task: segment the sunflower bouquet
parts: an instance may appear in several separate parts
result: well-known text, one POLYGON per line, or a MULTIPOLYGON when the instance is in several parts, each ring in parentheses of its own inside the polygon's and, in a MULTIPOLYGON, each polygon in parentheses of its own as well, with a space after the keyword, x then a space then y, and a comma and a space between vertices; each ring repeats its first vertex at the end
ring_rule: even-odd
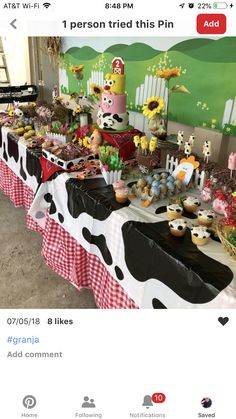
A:
POLYGON ((165 91, 166 89, 165 97, 167 97, 166 104, 162 98, 155 96, 149 97, 143 107, 143 113, 149 120, 148 125, 150 131, 160 139, 165 139, 167 135, 168 115, 170 99, 172 93, 190 93, 184 85, 180 84, 176 84, 170 88, 170 80, 174 78, 178 78, 187 72, 181 68, 183 67, 173 66, 168 56, 168 53, 165 53, 163 57, 159 62, 157 71, 156 72, 156 77, 160 78, 165 80, 165 91))
POLYGON ((164 100, 162 98, 155 96, 151 96, 153 97, 148 98, 146 102, 143 107, 143 115, 147 117, 148 119, 148 125, 149 129, 153 135, 161 139, 166 137, 166 123, 165 104, 164 100))

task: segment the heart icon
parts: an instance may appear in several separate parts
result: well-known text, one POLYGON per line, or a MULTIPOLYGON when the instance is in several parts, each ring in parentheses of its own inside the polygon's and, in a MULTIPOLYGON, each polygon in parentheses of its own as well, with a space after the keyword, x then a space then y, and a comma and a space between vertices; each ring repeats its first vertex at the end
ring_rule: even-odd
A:
POLYGON ((219 317, 218 320, 223 326, 228 323, 229 319, 228 317, 219 317))

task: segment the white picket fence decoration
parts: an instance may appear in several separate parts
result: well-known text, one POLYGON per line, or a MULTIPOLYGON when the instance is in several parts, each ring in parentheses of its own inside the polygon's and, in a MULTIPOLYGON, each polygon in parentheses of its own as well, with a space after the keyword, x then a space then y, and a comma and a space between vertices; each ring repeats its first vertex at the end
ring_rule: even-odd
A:
POLYGON ((104 72, 102 71, 92 71, 91 74, 91 76, 87 82, 87 93, 88 95, 91 94, 91 90, 90 88, 91 84, 95 83, 96 84, 102 87, 103 87, 105 83, 104 76, 104 72))
POLYGON ((168 94, 168 89, 166 86, 165 79, 150 75, 146 75, 144 81, 144 83, 137 87, 136 91, 135 100, 135 106, 139 106, 137 105, 143 106, 143 105, 149 97, 153 96, 157 96, 163 98, 165 101, 165 106, 167 110, 168 94))
POLYGON ((225 124, 232 123, 236 123, 236 97, 233 99, 229 99, 225 102, 225 106, 222 123, 222 127, 224 127, 225 124))
POLYGON ((68 89, 69 89, 69 84, 68 77, 67 73, 65 69, 60 69, 60 76, 59 74, 60 82, 60 86, 62 86, 68 89))
MULTIPOLYGON (((205 170, 200 172, 199 169, 195 169, 194 171, 193 178, 194 185, 197 189, 202 190, 205 182, 206 176, 205 170)), ((166 160, 166 170, 170 173, 172 173, 178 165, 179 163, 178 159, 173 156, 170 157, 169 153, 168 155, 167 153, 166 160)))
POLYGON ((169 157, 171 156, 168 154, 167 153, 166 160, 166 170, 170 173, 172 173, 175 169, 178 166, 179 162, 177 158, 175 159, 174 160, 174 156, 169 157))
POLYGON ((46 132, 46 136, 52 140, 54 141, 58 141, 62 143, 63 144, 67 143, 66 142, 66 135, 49 132, 46 132))

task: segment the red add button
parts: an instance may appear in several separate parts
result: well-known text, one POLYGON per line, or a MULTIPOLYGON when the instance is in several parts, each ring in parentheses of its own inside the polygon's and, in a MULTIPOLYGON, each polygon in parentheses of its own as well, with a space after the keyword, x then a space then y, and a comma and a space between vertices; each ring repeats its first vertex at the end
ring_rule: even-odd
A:
POLYGON ((197 17, 197 32, 200 34, 224 34, 226 31, 226 16, 223 14, 199 14, 197 17))

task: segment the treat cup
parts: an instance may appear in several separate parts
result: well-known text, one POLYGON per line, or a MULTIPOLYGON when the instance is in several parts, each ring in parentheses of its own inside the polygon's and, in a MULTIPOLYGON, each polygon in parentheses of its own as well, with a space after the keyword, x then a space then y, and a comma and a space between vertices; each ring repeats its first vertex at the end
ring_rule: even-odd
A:
POLYGON ((113 188, 115 192, 117 189, 124 188, 125 186, 125 181, 123 180, 119 180, 113 183, 113 188))
POLYGON ((167 218, 170 220, 174 220, 180 218, 181 218, 183 212, 183 208, 177 204, 174 204, 167 206, 167 218))
POLYGON ((210 236, 210 231, 206 228, 208 227, 201 226, 198 226, 191 228, 191 235, 192 241, 195 245, 200 246, 207 244, 210 236))
POLYGON ((128 195, 129 191, 128 188, 119 188, 121 189, 116 189, 115 193, 116 197, 116 201, 119 203, 125 203, 128 199, 128 195))
POLYGON ((187 223, 184 219, 180 218, 178 219, 173 220, 168 223, 169 225, 171 234, 176 237, 181 237, 185 235, 187 227, 187 223))
POLYGON ((118 170, 113 171, 109 171, 105 170, 104 166, 101 163, 100 168, 101 166, 101 172, 104 178, 105 182, 109 185, 114 183, 115 182, 119 181, 121 179, 122 171, 123 170, 116 171, 118 170))

